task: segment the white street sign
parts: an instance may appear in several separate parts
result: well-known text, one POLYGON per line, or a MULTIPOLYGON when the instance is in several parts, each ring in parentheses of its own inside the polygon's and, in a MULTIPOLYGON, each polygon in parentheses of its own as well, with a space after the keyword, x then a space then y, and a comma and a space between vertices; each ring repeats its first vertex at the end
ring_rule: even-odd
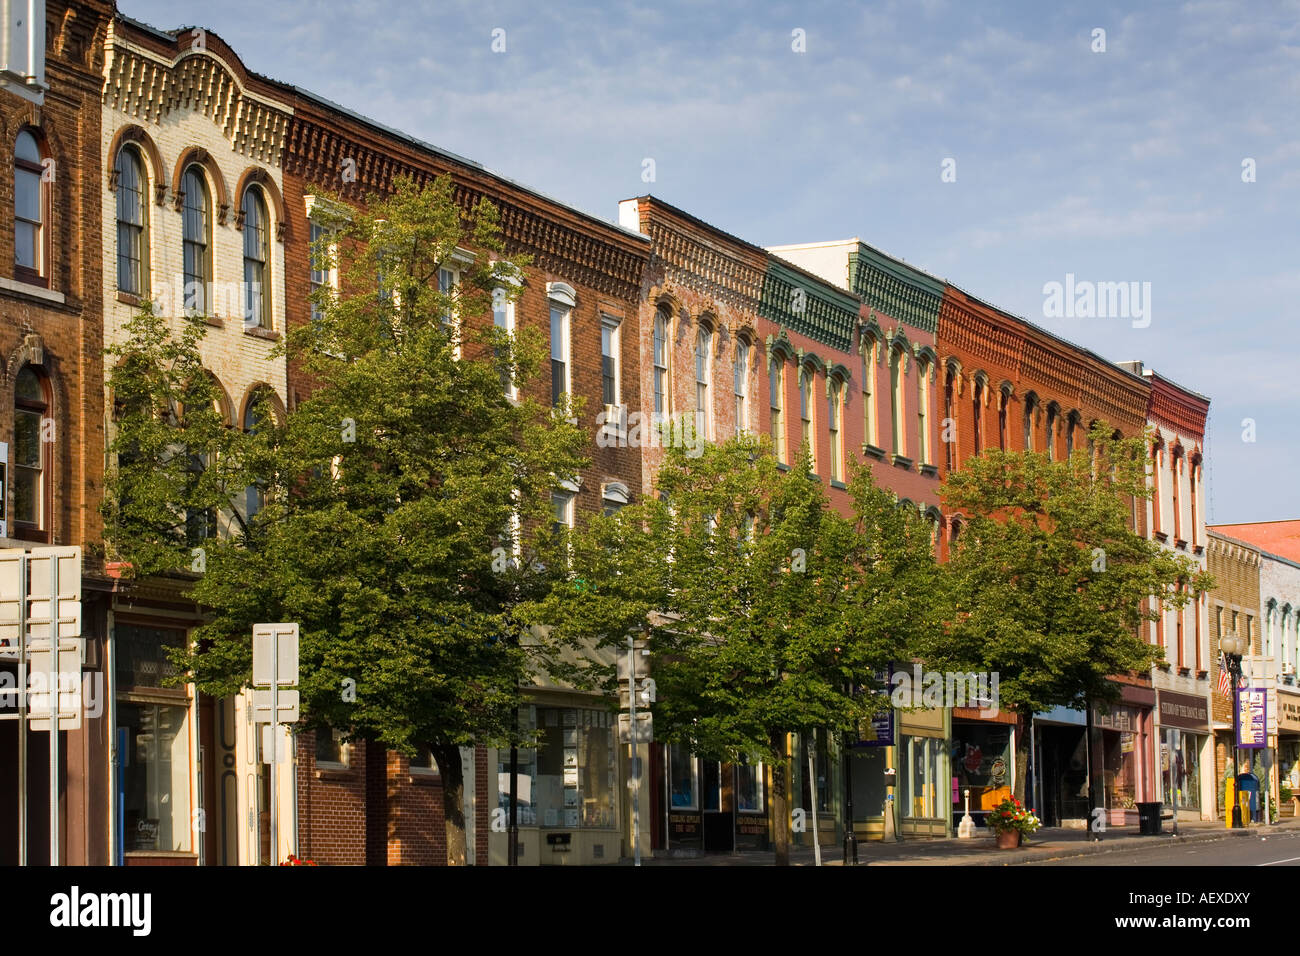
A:
POLYGON ((276 704, 280 716, 276 722, 271 719, 271 689, 258 688, 253 690, 252 695, 253 719, 255 723, 296 723, 299 719, 299 690, 279 689, 276 704))
MULTIPOLYGON (((652 712, 637 712, 637 743, 648 743, 653 742, 653 727, 652 712)), ((631 742, 629 738, 630 715, 622 712, 618 717, 618 735, 619 743, 624 744, 631 742)))
MULTIPOLYGON (((60 731, 77 729, 81 727, 82 703, 81 641, 64 641, 60 645, 57 673, 53 678, 57 681, 58 719, 60 731)), ((29 688, 28 692, 29 714, 28 728, 32 731, 50 732, 50 701, 52 694, 51 656, 49 650, 33 650, 29 656, 29 688)))
POLYGON ((253 638, 253 685, 259 687, 269 687, 272 681, 272 672, 274 668, 280 686, 293 686, 298 684, 299 660, 299 625, 295 623, 255 624, 253 638), (278 650, 278 661, 273 667, 272 656, 273 638, 278 650))
POLYGON ((29 600, 27 613, 29 648, 47 646, 51 632, 56 624, 59 638, 81 637, 81 587, 82 565, 80 547, 47 547, 32 549, 28 559, 29 575, 29 600), (56 596, 51 587, 56 571, 58 587, 56 596), (52 618, 52 604, 57 597, 57 612, 52 618))
POLYGON ((291 761, 292 741, 291 735, 280 732, 278 727, 270 724, 264 724, 261 729, 262 755, 262 762, 267 764, 276 763, 287 763, 291 761), (274 754, 277 759, 273 761, 269 758, 274 754), (278 742, 278 748, 272 745, 278 742))

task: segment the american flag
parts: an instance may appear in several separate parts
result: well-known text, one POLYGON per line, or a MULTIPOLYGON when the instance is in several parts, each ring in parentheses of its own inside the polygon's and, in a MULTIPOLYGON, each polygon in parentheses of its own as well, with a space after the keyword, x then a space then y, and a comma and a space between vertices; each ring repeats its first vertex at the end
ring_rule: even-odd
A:
POLYGON ((1231 699, 1230 691, 1231 689, 1231 678, 1228 669, 1226 659, 1221 653, 1218 660, 1219 671, 1218 676, 1217 687, 1218 693, 1226 698, 1231 699))

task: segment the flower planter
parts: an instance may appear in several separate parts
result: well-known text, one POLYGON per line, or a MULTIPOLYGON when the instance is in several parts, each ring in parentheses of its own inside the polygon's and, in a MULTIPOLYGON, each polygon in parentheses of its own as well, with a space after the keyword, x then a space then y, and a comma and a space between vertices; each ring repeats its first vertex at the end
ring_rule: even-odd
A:
POLYGON ((1022 833, 1017 829, 999 831, 996 835, 997 845, 999 849, 1011 849, 1018 848, 1021 844, 1022 833))

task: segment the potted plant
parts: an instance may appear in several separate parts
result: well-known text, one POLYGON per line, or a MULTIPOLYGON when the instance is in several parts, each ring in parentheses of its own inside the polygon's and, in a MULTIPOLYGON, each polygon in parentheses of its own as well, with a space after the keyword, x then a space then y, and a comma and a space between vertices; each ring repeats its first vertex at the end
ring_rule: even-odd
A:
POLYGON ((1015 797, 1011 796, 1000 803, 989 812, 986 823, 996 834, 998 848, 1014 848, 1019 846, 1024 834, 1031 833, 1040 828, 1041 822, 1033 812, 1023 807, 1015 797))

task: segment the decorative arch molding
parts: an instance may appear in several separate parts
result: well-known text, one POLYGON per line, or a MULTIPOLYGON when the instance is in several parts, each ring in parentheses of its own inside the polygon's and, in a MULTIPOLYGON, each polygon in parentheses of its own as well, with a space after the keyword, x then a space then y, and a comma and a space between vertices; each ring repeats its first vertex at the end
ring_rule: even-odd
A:
POLYGON ((814 352, 796 349, 796 360, 801 370, 805 368, 810 368, 815 372, 827 373, 827 363, 814 352))
POLYGON ((926 519, 935 522, 937 526, 942 526, 944 522, 943 516, 940 510, 937 506, 932 504, 925 506, 923 513, 926 519))
POLYGON ((776 336, 770 334, 766 337, 765 346, 769 364, 779 358, 784 361, 792 361, 796 359, 797 352, 788 337, 786 330, 782 328, 776 336))
POLYGON ((881 363, 883 356, 879 346, 887 342, 887 336, 878 323, 874 311, 872 311, 867 321, 859 328, 859 353, 865 356, 869 341, 873 343, 875 360, 877 364, 881 363))
POLYGON ((11 351, 7 359, 5 369, 5 378, 6 384, 12 384, 23 365, 29 364, 40 368, 48 373, 49 369, 45 365, 45 352, 43 340, 39 333, 31 332, 24 335, 22 342, 11 351))
POLYGON ((161 155, 151 136, 141 126, 134 124, 129 124, 119 129, 111 141, 107 155, 106 168, 108 179, 107 189, 116 192, 117 186, 116 159, 121 149, 127 145, 134 145, 139 150, 146 165, 148 174, 154 186, 154 203, 160 206, 164 204, 168 181, 167 171, 161 155))
POLYGON ((906 355, 911 355, 914 349, 900 326, 892 330, 887 337, 888 346, 891 351, 901 348, 906 355))
POLYGON ((939 358, 934 348, 927 344, 915 344, 912 348, 920 370, 924 372, 930 384, 936 384, 938 374, 939 358))
POLYGON ((978 369, 970 376, 973 383, 981 388, 980 399, 982 407, 988 407, 990 396, 990 380, 987 374, 984 370, 978 369))
POLYGON ((259 186, 271 207, 271 214, 275 222, 275 232, 277 241, 283 242, 286 236, 287 222, 282 194, 271 176, 264 168, 257 166, 250 166, 239 176, 234 195, 236 212, 234 223, 235 228, 242 231, 244 220, 242 209, 243 197, 248 188, 253 185, 259 186))
POLYGON ((851 373, 848 368, 838 362, 826 367, 825 381, 826 385, 826 395, 828 402, 833 396, 833 392, 837 384, 841 387, 841 399, 844 406, 848 407, 850 403, 851 389, 847 387, 851 382, 851 373))
POLYGON ((264 396, 278 425, 283 425, 287 418, 285 406, 282 399, 271 385, 265 382, 254 382, 245 391, 239 407, 239 417, 234 426, 242 429, 244 420, 249 404, 256 395, 260 394, 264 396))
POLYGON ((218 225, 226 225, 230 206, 230 199, 224 177, 214 157, 201 147, 193 146, 187 148, 180 154, 174 169, 171 186, 174 207, 176 211, 182 211, 184 196, 182 186, 184 172, 191 165, 197 165, 205 171, 208 185, 213 198, 215 218, 218 225))
POLYGON ((743 317, 735 321, 727 330, 732 338, 749 346, 753 347, 758 341, 757 331, 752 321, 747 317, 743 317))

